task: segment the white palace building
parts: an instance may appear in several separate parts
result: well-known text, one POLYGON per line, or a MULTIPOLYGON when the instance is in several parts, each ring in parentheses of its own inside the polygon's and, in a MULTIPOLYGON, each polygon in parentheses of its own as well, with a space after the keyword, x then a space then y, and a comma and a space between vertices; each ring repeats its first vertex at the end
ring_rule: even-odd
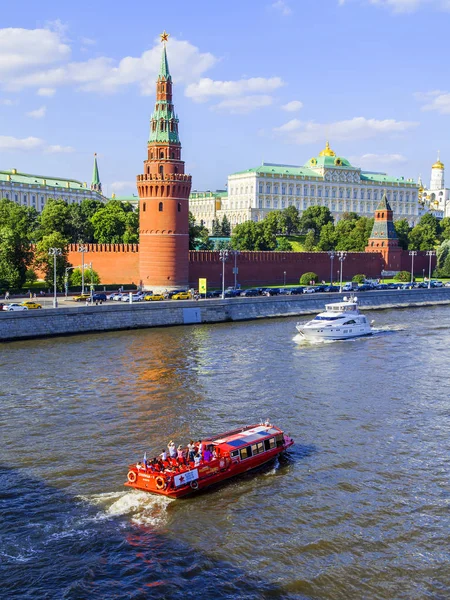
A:
POLYGON ((328 207, 337 222, 345 212, 355 212, 361 216, 373 217, 377 205, 385 192, 394 213, 395 220, 406 218, 412 227, 428 209, 423 207, 427 204, 419 195, 420 183, 410 179, 391 177, 384 173, 362 171, 360 167, 353 167, 347 159, 337 156, 327 142, 325 148, 315 157, 311 158, 304 166, 296 166, 265 163, 258 167, 229 175, 227 192, 192 192, 190 198, 190 210, 198 223, 202 222, 211 232, 214 221, 222 219, 225 214, 232 226, 249 220, 260 221, 271 211, 280 210, 292 205, 301 213, 310 206, 318 205, 328 207))

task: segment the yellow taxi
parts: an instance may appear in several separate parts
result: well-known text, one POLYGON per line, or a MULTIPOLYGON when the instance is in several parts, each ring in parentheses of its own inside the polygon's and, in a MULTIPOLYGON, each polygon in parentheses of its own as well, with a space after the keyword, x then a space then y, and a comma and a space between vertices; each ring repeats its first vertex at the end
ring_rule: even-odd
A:
POLYGON ((160 301, 164 300, 164 295, 162 294, 155 293, 153 294, 149 294, 145 295, 144 300, 147 301, 160 301))
POLYGON ((84 293, 86 294, 80 294, 73 297, 72 296, 72 300, 76 302, 80 302, 85 301, 90 298, 90 294, 88 293, 84 293))
POLYGON ((191 299, 191 295, 189 291, 183 291, 177 293, 172 296, 172 300, 184 300, 191 299))
POLYGON ((26 301, 21 302, 21 306, 23 306, 29 309, 42 309, 42 305, 34 301, 30 300, 26 301))

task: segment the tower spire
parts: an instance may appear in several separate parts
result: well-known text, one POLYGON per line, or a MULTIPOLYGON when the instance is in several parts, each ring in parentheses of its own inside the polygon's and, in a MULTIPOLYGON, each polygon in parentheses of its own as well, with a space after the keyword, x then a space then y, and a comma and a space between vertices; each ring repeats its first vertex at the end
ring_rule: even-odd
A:
POLYGON ((97 191, 101 193, 102 189, 101 181, 100 181, 98 168, 97 161, 97 155, 98 154, 94 153, 93 176, 92 174, 91 190, 93 190, 97 191))

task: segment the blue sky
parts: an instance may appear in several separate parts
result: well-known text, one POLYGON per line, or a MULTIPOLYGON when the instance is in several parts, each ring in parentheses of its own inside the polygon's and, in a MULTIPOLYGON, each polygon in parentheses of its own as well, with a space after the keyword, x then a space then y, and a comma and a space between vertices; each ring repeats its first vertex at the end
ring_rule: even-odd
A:
POLYGON ((167 49, 174 85, 174 103, 180 119, 180 134, 187 171, 193 175, 193 190, 224 188, 228 174, 267 162, 302 164, 322 149, 328 137, 333 150, 365 169, 417 178, 420 172, 426 184, 438 149, 444 164, 450 160, 450 97, 448 33, 450 22, 450 0, 229 0, 225 2, 206 0, 136 1, 128 5, 104 0, 68 2, 23 0, 18 11, 12 2, 3 7, 0 34, 0 168, 91 181, 93 152, 97 152, 101 179, 106 193, 128 194, 134 191, 135 176, 142 171, 161 50, 158 34, 165 29, 171 34, 167 49))

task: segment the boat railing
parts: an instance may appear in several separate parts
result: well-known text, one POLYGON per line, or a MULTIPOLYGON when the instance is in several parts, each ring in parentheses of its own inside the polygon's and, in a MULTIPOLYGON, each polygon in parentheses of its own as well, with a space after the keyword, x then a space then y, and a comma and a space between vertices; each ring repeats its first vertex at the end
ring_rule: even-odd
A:
POLYGON ((204 437, 202 441, 213 441, 241 433, 246 430, 249 429, 260 426, 262 424, 258 423, 251 425, 247 425, 247 426, 234 429, 215 436, 208 437, 204 437))

